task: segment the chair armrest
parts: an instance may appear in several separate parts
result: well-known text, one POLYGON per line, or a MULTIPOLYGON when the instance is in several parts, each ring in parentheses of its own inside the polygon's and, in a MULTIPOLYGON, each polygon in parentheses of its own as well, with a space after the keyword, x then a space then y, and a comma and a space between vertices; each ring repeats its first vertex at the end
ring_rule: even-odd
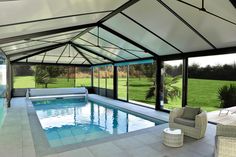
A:
POLYGON ((175 118, 180 117, 181 117, 181 116, 183 113, 183 108, 176 108, 172 110, 169 115, 169 122, 172 123, 173 123, 175 118))
POLYGON ((228 125, 218 124, 217 126, 216 135, 219 136, 234 137, 236 137, 236 126, 228 125))
POLYGON ((195 117, 195 127, 197 128, 201 128, 203 131, 206 130, 207 124, 208 122, 207 117, 207 113, 204 111, 203 111, 195 117))

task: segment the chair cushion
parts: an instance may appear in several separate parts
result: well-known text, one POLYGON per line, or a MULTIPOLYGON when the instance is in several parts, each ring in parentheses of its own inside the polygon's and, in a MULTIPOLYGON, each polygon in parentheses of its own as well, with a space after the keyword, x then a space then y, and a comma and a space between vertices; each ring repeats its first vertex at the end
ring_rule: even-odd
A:
POLYGON ((182 118, 190 120, 195 120, 196 114, 197 116, 200 112, 200 108, 185 107, 184 110, 183 115, 180 117, 182 118))
POLYGON ((194 127, 195 127, 195 122, 196 121, 182 118, 175 118, 174 121, 176 123, 187 126, 194 127))

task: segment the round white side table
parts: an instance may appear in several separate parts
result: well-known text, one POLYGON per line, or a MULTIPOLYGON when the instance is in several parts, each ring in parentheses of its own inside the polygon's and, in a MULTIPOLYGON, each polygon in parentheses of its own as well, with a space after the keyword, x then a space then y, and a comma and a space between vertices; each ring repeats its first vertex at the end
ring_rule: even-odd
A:
POLYGON ((163 144, 170 147, 179 147, 183 146, 183 140, 184 134, 181 129, 167 128, 166 127, 163 131, 163 144))

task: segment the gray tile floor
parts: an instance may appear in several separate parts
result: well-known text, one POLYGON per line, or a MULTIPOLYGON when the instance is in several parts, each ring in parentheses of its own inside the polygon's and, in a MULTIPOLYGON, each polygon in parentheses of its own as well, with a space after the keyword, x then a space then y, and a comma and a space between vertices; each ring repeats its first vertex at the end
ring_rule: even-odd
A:
MULTIPOLYGON (((206 135, 203 139, 199 140, 195 140, 191 138, 185 137, 184 140, 184 146, 179 148, 171 148, 167 147, 162 144, 162 130, 169 125, 167 124, 157 126, 142 131, 137 134, 133 134, 116 139, 101 143, 88 146, 73 150, 60 153, 53 154, 48 156, 53 157, 106 157, 110 156, 115 157, 212 157, 214 150, 215 125, 208 124, 206 135)), ((28 118, 27 113, 25 101, 23 98, 16 98, 12 100, 12 107, 8 111, 5 121, 0 131, 0 157, 33 157, 38 155, 35 153, 34 142, 32 136, 28 118)))

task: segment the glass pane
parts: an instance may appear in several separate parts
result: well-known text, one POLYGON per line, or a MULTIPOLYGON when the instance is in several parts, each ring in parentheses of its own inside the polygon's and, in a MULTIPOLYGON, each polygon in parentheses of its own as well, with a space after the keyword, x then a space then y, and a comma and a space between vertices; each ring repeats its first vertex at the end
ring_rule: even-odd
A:
POLYGON ((60 57, 59 61, 58 62, 58 63, 67 64, 71 63, 71 62, 73 59, 73 57, 67 57, 69 56, 65 57, 60 57))
POLYGON ((88 51, 87 51, 80 49, 79 49, 82 53, 94 63, 94 62, 97 63, 105 63, 110 62, 110 61, 96 55, 88 51))
POLYGON ((87 42, 82 40, 79 38, 77 38, 74 42, 81 45, 82 43, 83 47, 85 47, 93 52, 94 52, 101 55, 116 61, 120 61, 123 60, 123 59, 119 57, 114 54, 110 53, 112 52, 107 52, 107 51, 95 46, 91 45, 92 46, 87 46, 87 45, 91 44, 87 42))
POLYGON ((33 40, 49 41, 50 41, 54 42, 52 41, 65 40, 65 39, 69 40, 71 39, 80 33, 82 31, 75 31, 72 33, 73 32, 67 33, 62 34, 64 35, 55 35, 55 34, 53 35, 40 37, 38 38, 34 38, 33 40))
POLYGON ((83 57, 79 54, 78 53, 71 45, 68 45, 65 50, 63 54, 61 55, 64 57, 73 57, 77 56, 78 57, 83 57))
POLYGON ((62 53, 65 47, 64 45, 63 47, 61 47, 54 49, 50 51, 47 51, 47 55, 50 56, 60 56, 62 53))
MULTIPOLYGON (((128 50, 139 51, 143 51, 143 50, 125 41, 117 36, 116 36, 109 32, 101 28, 99 28, 99 35, 100 37, 105 39, 115 44, 115 45, 119 45, 118 46, 128 50)), ((90 32, 98 36, 98 30, 97 30, 98 28, 97 27, 92 30, 90 32)))
POLYGON ((129 65, 129 86, 128 90, 129 96, 129 102, 130 102, 154 108, 155 106, 155 81, 155 74, 156 68, 155 63, 151 64, 141 64, 129 65))
POLYGON ((128 70, 128 66, 119 66, 117 67, 118 71, 118 99, 127 100, 127 78, 128 70))
MULTIPOLYGON (((188 22, 197 30, 211 42, 218 48, 235 46, 236 44, 236 28, 234 24, 225 21, 203 12, 203 13, 199 12, 199 10, 188 6, 178 2, 177 1, 173 2, 172 0, 166 0, 167 4, 173 9, 188 22)), ((216 0, 218 1, 207 0, 205 8, 206 6, 207 12, 209 8, 211 8, 211 12, 213 12, 218 15, 231 20, 236 23, 236 15, 235 8, 231 5, 229 1, 224 1, 216 0)))
POLYGON ((19 49, 28 48, 32 46, 40 45, 44 45, 45 43, 46 42, 34 41, 25 41, 25 42, 9 46, 5 47, 2 47, 2 49, 4 52, 13 51, 19 49))
MULTIPOLYGON (((189 77, 188 82, 188 99, 187 101, 189 106, 200 107, 207 111, 212 111, 217 110, 221 108, 226 108, 231 107, 236 105, 235 100, 236 99, 232 100, 233 96, 235 98, 230 90, 222 90, 225 88, 229 88, 231 84, 236 89, 236 54, 229 54, 212 56, 200 57, 189 58, 188 77, 189 77), (224 94, 229 95, 229 97, 225 97, 224 94)), ((218 113, 217 116, 215 120, 219 119, 218 118, 218 113)))
POLYGON ((165 61, 164 64, 164 69, 162 74, 163 84, 164 90, 163 88, 164 93, 162 96, 164 99, 164 106, 162 106, 162 108, 170 110, 174 108, 182 107, 182 76, 183 60, 175 60, 173 61, 165 61))
POLYGON ((99 77, 98 68, 94 68, 94 72, 93 85, 95 87, 99 87, 98 84, 99 77))
POLYGON ((75 87, 75 69, 74 67, 66 66, 61 66, 57 65, 53 66, 43 65, 37 65, 36 67, 35 80, 36 84, 36 88, 52 88, 71 87, 75 87))
POLYGON ((6 75, 6 59, 4 54, 0 53, 0 129, 4 121, 4 119, 7 113, 6 98, 6 78, 7 80, 6 75))
POLYGON ((73 64, 81 64, 85 63, 86 60, 83 58, 76 58, 70 63, 73 64))
POLYGON ((128 1, 126 0, 113 1, 107 0, 91 1, 77 0, 61 1, 55 0, 51 0, 49 1, 30 1, 19 3, 10 2, 2 3, 0 6, 1 13, 12 13, 7 16, 9 18, 5 18, 3 17, 7 17, 3 14, 0 16, 2 24, 6 24, 10 23, 21 22, 32 20, 36 20, 48 18, 53 18, 68 15, 73 15, 84 14, 93 12, 97 12, 110 10, 114 10, 126 2, 128 1))
POLYGON ((72 26, 76 26, 90 23, 94 23, 98 21, 102 18, 108 14, 109 13, 96 13, 98 14, 94 14, 79 16, 70 17, 61 19, 56 19, 44 21, 41 21, 32 23, 20 24, 11 26, 3 27, 0 28, 1 34, 1 38, 5 38, 9 37, 22 35, 25 34, 29 34, 37 32, 48 31, 46 30, 51 30, 68 27, 72 26))
POLYGON ((100 80, 99 85, 100 85, 99 88, 103 88, 106 89, 106 75, 107 77, 106 68, 104 67, 99 67, 99 75, 100 77, 99 82, 100 80))
MULTIPOLYGON (((136 3, 124 11, 126 14, 132 18, 160 36, 184 52, 188 52, 201 50, 212 49, 212 47, 210 46, 187 26, 177 18, 156 0, 151 0, 147 1, 140 1, 136 3), (141 9, 142 10, 149 10, 141 13, 143 14, 140 14, 141 9), (150 20, 150 17, 152 17, 152 20, 150 20)), ((182 11, 182 7, 178 7, 178 11, 182 11)), ((186 16, 190 14, 186 13, 185 14, 186 16)), ((196 14, 199 14, 199 10, 198 13, 196 14)), ((191 18, 195 19, 194 17, 191 18)))
POLYGON ((35 88, 35 66, 26 65, 26 64, 24 65, 13 65, 13 88, 35 88))
POLYGON ((44 55, 43 57, 43 53, 42 55, 38 55, 31 57, 27 59, 29 61, 27 62, 37 63, 41 63, 43 59, 44 55))
POLYGON ((113 53, 124 58, 129 59, 133 59, 137 58, 136 56, 129 52, 123 50, 117 47, 112 44, 101 39, 96 36, 95 37, 95 33, 93 36, 93 33, 87 33, 80 37, 83 39, 92 43, 97 46, 99 46, 104 49, 113 53))
MULTIPOLYGON (((208 0, 206 1, 205 2, 205 6, 209 12, 211 12, 217 15, 219 15, 236 23, 236 21, 235 16, 236 18, 235 6, 234 8, 230 1, 214 0, 208 0)), ((191 4, 192 2, 193 1, 195 0, 191 0, 191 4)))
POLYGON ((57 57, 46 55, 44 58, 43 63, 56 63, 56 61, 57 61, 59 57, 57 57))
MULTIPOLYGON (((6 87, 7 76, 6 75, 6 59, 4 55, 0 53, 0 104, 0 109, 4 109, 2 108, 1 107, 4 107, 1 105, 5 105, 2 103, 4 102, 2 98, 5 97, 6 87)), ((0 128, 1 126, 1 116, 0 118, 0 128)))
POLYGON ((106 69, 107 67, 106 71, 107 69, 107 89, 113 89, 113 73, 114 67, 112 66, 107 66, 106 69))
POLYGON ((55 43, 45 43, 45 42, 40 44, 32 46, 27 46, 23 48, 14 49, 7 51, 3 51, 7 54, 6 55, 14 54, 25 51, 32 50, 39 48, 43 48, 48 46, 55 45, 55 43))
MULTIPOLYGON (((180 52, 170 46, 163 41, 147 31, 130 20, 124 16, 123 17, 120 13, 119 15, 117 15, 111 19, 105 22, 105 25, 119 32, 136 42, 142 45, 159 55, 166 55, 171 54, 180 53, 180 52), (128 29, 123 29, 123 28, 127 28, 128 29)), ((144 57, 145 57, 145 53, 141 56, 144 57)), ((149 57, 149 55, 146 55, 146 57, 149 57)))
POLYGON ((90 87, 91 85, 91 69, 86 67, 76 67, 76 87, 90 87))

